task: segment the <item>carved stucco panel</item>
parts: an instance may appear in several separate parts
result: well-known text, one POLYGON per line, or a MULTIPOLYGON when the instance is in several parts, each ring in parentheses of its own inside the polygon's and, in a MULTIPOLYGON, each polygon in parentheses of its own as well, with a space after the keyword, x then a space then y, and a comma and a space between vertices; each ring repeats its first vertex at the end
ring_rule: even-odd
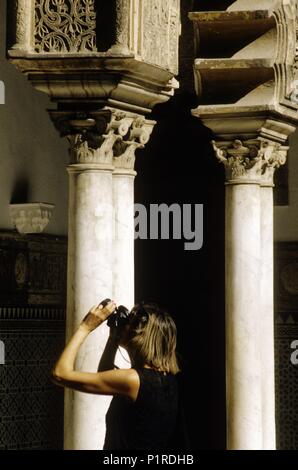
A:
POLYGON ((142 0, 140 3, 142 14, 142 28, 141 51, 141 55, 144 60, 170 70, 177 74, 178 68, 178 47, 180 31, 180 9, 179 0, 142 0))
POLYGON ((96 17, 95 0, 35 0, 35 51, 41 53, 57 53, 61 52, 65 53, 70 52, 74 53, 91 51, 96 53, 96 17))

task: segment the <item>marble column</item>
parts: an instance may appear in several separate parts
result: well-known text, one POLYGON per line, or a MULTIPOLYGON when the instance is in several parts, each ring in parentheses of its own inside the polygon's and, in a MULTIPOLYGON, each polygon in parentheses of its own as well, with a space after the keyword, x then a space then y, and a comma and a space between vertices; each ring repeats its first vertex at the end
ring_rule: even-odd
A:
POLYGON ((113 262, 113 298, 117 299, 117 303, 127 306, 127 308, 132 308, 134 301, 134 180, 137 173, 133 170, 127 170, 127 173, 124 168, 116 168, 113 175, 114 218, 114 239, 113 262))
POLYGON ((267 152, 272 155, 269 158, 270 161, 262 178, 260 191, 261 199, 261 329, 262 333, 261 342, 262 390, 263 442, 263 450, 276 450, 276 445, 275 400, 275 372, 274 349, 274 281, 273 277, 274 269, 274 253, 273 215, 274 209, 273 198, 274 176, 275 168, 285 163, 288 147, 284 147, 277 144, 267 145, 267 152))
POLYGON ((262 419, 260 353, 259 342, 259 333, 260 298, 259 293, 260 271, 260 186, 253 182, 248 183, 241 182, 237 183, 227 183, 226 190, 226 343, 227 379, 227 441, 228 449, 262 449, 262 419))
MULTIPOLYGON (((70 137, 72 162, 68 168, 69 178, 69 234, 68 267, 67 316, 66 333, 69 338, 88 310, 105 298, 112 296, 113 286, 113 220, 112 216, 113 200, 113 179, 112 148, 116 139, 116 135, 102 137, 101 146, 96 149, 92 148, 92 142, 83 139, 81 134, 77 134, 70 137)), ((65 416, 64 437, 65 449, 84 450, 101 449, 104 441, 105 429, 105 415, 110 401, 110 397, 94 396, 67 389, 65 397, 65 416)), ((108 333, 108 326, 104 325, 89 336, 80 350, 76 366, 79 370, 90 371, 97 371, 98 360, 106 342, 108 333)))
MULTIPOLYGON (((134 304, 134 181, 137 173, 134 169, 136 156, 135 155, 136 150, 144 147, 149 140, 155 123, 154 121, 145 121, 145 119, 138 117, 133 120, 128 139, 124 141, 119 141, 115 146, 114 153, 113 192, 114 216, 114 235, 113 258, 113 297, 118 302, 116 303, 125 305, 129 310, 134 304)), ((116 360, 117 366, 125 368, 130 367, 129 358, 123 349, 117 355, 116 360)))
POLYGON ((138 117, 132 121, 128 139, 124 141, 119 141, 116 145, 114 151, 113 195, 114 211, 114 240, 113 297, 120 303, 132 308, 134 301, 134 181, 136 174, 134 169, 135 163, 135 154, 136 150, 144 147, 149 140, 156 121, 146 121, 144 118, 138 117))
POLYGON ((273 451, 276 447, 275 424, 275 397, 274 393, 268 393, 268 390, 275 391, 274 350, 274 318, 273 314, 274 310, 273 299, 273 206, 273 185, 265 185, 261 187, 261 248, 262 257, 261 274, 261 313, 262 331, 267 333, 262 336, 261 341, 262 371, 262 392, 263 414, 263 441, 264 449, 273 451))
MULTIPOLYGON (((62 136, 67 136, 70 143, 70 152, 71 162, 68 167, 69 179, 69 233, 67 311, 67 337, 68 339, 91 307, 108 297, 131 308, 134 302, 134 178, 135 149, 143 146, 149 139, 155 122, 146 120, 138 115, 109 108, 93 113, 79 113, 64 111, 50 111, 51 117, 62 136)), ((95 396, 67 390, 65 397, 65 450, 102 450, 105 434, 105 416, 111 397, 95 396)), ((104 324, 90 335, 79 351, 76 367, 81 370, 92 372, 97 370, 99 358, 105 346, 108 334, 108 327, 104 324)), ((119 367, 127 367, 128 363, 120 356, 119 367)))
POLYGON ((233 142, 213 142, 218 159, 225 165, 226 171, 226 334, 227 400, 227 447, 231 450, 275 449, 275 414, 273 304, 273 203, 272 190, 274 169, 284 163, 286 151, 280 144, 260 139, 243 142, 237 140, 233 142))

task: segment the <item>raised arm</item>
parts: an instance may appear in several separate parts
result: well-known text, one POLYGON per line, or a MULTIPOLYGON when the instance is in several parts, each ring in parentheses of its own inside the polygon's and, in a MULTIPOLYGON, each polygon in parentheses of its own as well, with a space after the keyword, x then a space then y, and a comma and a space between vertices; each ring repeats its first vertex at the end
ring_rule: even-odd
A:
POLYGON ((109 337, 104 350, 100 359, 97 371, 99 372, 103 372, 109 370, 115 369, 116 368, 114 363, 118 347, 119 345, 117 336, 111 327, 109 337))
POLYGON ((76 357, 81 345, 92 331, 103 323, 116 308, 115 303, 111 302, 106 307, 98 306, 90 310, 66 346, 55 366, 52 372, 53 379, 56 384, 87 393, 107 395, 114 395, 119 394, 127 396, 133 400, 136 399, 139 387, 139 377, 136 371, 132 369, 124 370, 110 370, 103 372, 94 373, 77 371, 74 368, 76 357))

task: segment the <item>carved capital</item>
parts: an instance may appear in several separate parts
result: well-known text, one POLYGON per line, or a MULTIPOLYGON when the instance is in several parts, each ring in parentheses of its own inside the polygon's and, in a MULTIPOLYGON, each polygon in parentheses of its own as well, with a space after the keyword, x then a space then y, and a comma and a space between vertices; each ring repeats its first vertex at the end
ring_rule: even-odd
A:
POLYGON ((279 143, 262 139, 244 141, 238 140, 227 142, 219 142, 213 141, 213 147, 219 161, 224 164, 226 172, 226 180, 228 184, 237 184, 244 183, 259 184, 262 186, 273 186, 273 180, 275 169, 286 163, 288 147, 283 146, 279 143))
POLYGON ((103 168, 113 170, 114 168, 127 170, 133 170, 135 161, 135 151, 139 148, 143 148, 150 138, 155 122, 148 120, 140 116, 113 109, 106 109, 96 112, 78 112, 74 113, 66 111, 49 111, 56 128, 62 137, 66 136, 70 144, 70 158, 71 164, 87 164, 97 165, 103 168))
POLYGON ((148 143, 156 121, 149 121, 142 117, 136 117, 131 121, 128 133, 126 135, 127 139, 118 140, 114 147, 114 155, 113 162, 115 169, 115 173, 122 173, 120 172, 135 174, 134 170, 135 160, 136 158, 135 153, 137 149, 142 149, 148 143))
POLYGON ((50 220, 54 209, 54 205, 50 204, 40 203, 29 203, 25 204, 10 204, 10 214, 11 220, 14 226, 15 226, 19 233, 25 234, 32 233, 40 233, 44 231, 50 220))

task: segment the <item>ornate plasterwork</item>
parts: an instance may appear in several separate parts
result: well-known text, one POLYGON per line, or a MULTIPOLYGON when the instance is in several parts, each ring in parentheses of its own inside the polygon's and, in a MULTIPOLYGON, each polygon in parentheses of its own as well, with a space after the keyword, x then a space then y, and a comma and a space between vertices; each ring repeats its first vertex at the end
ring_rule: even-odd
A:
POLYGON ((112 109, 106 109, 97 113, 81 113, 71 114, 55 112, 51 112, 51 117, 62 136, 67 136, 70 143, 70 155, 72 164, 97 164, 104 168, 112 169, 115 168, 120 169, 133 170, 135 161, 135 151, 139 148, 143 148, 150 138, 155 122, 147 120, 143 117, 129 113, 112 109))
POLYGON ((176 74, 178 71, 178 50, 180 30, 180 4, 179 0, 141 0, 142 14, 142 29, 141 54, 143 59, 149 62, 174 71, 176 74))
POLYGON ((51 53, 75 53, 88 51, 93 52, 97 52, 96 41, 96 21, 95 0, 35 0, 35 48, 36 52, 42 53, 46 52, 51 53))
POLYGON ((226 181, 229 183, 257 183, 263 186, 273 186, 273 181, 274 171, 286 162, 288 148, 278 143, 270 141, 256 139, 244 142, 237 140, 230 142, 217 142, 213 141, 213 147, 219 161, 224 164, 226 172, 226 181))
MULTIPOLYGON (((152 18, 151 21, 153 29, 149 34, 144 29, 144 15, 151 0, 9 0, 7 4, 8 14, 7 34, 8 56, 10 62, 26 75, 37 90, 47 94, 53 102, 59 103, 60 109, 64 108, 64 103, 76 103, 72 109, 81 109, 81 103, 100 102, 100 106, 112 106, 133 113, 146 115, 156 105, 167 101, 173 94, 179 83, 173 77, 177 71, 178 55, 178 38, 180 25, 178 0, 165 0, 169 7, 165 22, 160 24, 164 32, 159 31, 152 18), (150 36, 166 36, 166 44, 158 40, 153 44, 158 55, 154 59, 154 52, 149 58, 150 36), (145 32, 147 40, 143 41, 145 32)), ((156 5, 160 6, 163 2, 159 1, 156 5)))

